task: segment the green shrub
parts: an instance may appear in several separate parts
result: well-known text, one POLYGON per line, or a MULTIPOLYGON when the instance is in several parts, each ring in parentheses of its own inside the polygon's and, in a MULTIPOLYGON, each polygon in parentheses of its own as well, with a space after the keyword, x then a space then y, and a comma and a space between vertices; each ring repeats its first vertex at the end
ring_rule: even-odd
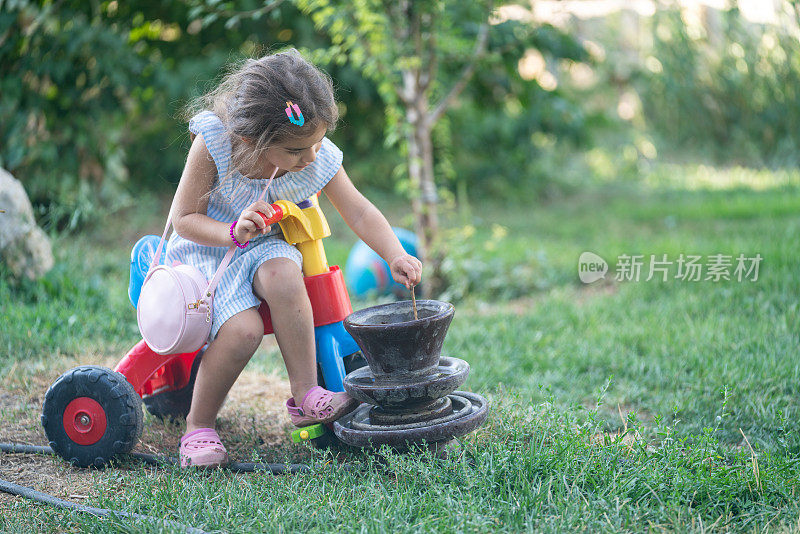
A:
POLYGON ((508 229, 500 224, 493 223, 488 236, 477 236, 475 226, 467 225, 446 230, 444 240, 447 244, 446 255, 441 264, 441 272, 445 282, 443 292, 436 297, 446 301, 457 302, 469 297, 487 300, 505 300, 528 296, 535 292, 552 286, 554 275, 545 255, 541 252, 532 250, 525 253, 525 257, 511 256, 499 252, 505 245, 508 229))
POLYGON ((90 211, 90 205, 107 205, 124 195, 121 185, 127 178, 124 148, 124 117, 129 89, 135 82, 145 64, 129 45, 127 31, 104 22, 104 14, 99 7, 83 2, 38 3, 23 0, 6 4, 0 12, 0 62, 3 66, 3 75, 0 81, 0 165, 15 174, 22 180, 34 204, 42 206, 50 225, 75 227, 90 211))
POLYGON ((677 150, 706 151, 719 160, 750 164, 796 165, 800 160, 800 133, 796 126, 800 120, 800 106, 796 91, 800 84, 800 44, 794 31, 799 17, 797 0, 783 0, 779 12, 783 18, 778 25, 757 25, 745 20, 736 6, 721 12, 711 12, 718 21, 717 27, 686 22, 678 8, 659 9, 651 20, 652 46, 634 79, 634 85, 640 96, 648 128, 677 150), (797 15, 790 20, 787 12, 797 15))

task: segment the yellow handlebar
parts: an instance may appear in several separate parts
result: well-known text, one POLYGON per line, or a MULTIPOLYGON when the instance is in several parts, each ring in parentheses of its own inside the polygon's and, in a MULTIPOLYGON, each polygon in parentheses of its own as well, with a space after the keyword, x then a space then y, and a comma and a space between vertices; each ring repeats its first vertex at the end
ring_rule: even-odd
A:
POLYGON ((268 218, 263 214, 261 214, 267 224, 278 223, 282 229, 284 237, 289 244, 296 245, 303 258, 303 270, 305 277, 329 272, 329 267, 321 240, 330 235, 330 229, 315 195, 310 198, 311 207, 299 208, 295 203, 285 200, 278 200, 272 206, 276 213, 272 218, 268 218))

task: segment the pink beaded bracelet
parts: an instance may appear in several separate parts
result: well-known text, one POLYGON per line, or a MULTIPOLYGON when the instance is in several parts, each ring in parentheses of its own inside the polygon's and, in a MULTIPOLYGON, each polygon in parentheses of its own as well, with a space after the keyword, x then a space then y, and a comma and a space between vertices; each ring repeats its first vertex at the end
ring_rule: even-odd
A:
POLYGON ((231 226, 230 229, 230 236, 234 244, 239 248, 244 248, 248 245, 249 241, 248 241, 243 244, 239 243, 235 237, 234 233, 234 229, 238 221, 234 221, 231 226))

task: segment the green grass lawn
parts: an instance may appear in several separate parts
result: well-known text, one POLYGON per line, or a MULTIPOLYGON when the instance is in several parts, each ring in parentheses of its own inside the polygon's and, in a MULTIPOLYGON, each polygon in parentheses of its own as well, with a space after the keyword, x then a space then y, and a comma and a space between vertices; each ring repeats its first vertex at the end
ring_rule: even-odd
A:
MULTIPOLYGON (((800 377, 797 296, 800 292, 800 182, 796 176, 726 171, 676 167, 648 185, 608 185, 574 197, 529 206, 483 203, 446 219, 459 263, 447 271, 461 276, 458 294, 471 290, 474 295, 458 301, 444 353, 468 360, 472 371, 465 387, 491 399, 491 416, 484 427, 463 439, 464 456, 437 461, 420 454, 350 454, 351 471, 332 466, 324 453, 296 449, 285 456, 315 464, 315 474, 280 477, 220 472, 209 476, 167 469, 155 471, 131 464, 97 473, 88 504, 163 517, 212 531, 538 531, 797 531, 800 508, 797 495, 800 445, 800 377), (676 261, 680 254, 751 256, 763 256, 757 281, 684 281, 671 279, 646 281, 650 254, 676 261), (578 255, 593 251, 611 264, 606 279, 586 286, 577 279, 578 255), (616 282, 614 267, 622 254, 645 255, 641 281, 616 282)), ((19 385, 77 354, 121 355, 139 338, 133 311, 127 300, 127 252, 138 234, 157 232, 161 214, 130 211, 122 236, 104 229, 54 242, 59 264, 41 283, 10 284, 5 271, 0 278, 0 382, 19 385)), ((0 530, 157 532, 164 528, 130 520, 99 520, 16 501, 3 505, 0 530)), ((355 238, 328 206, 333 235, 326 243, 330 262, 343 264, 355 238)), ((286 376, 275 350, 259 352, 250 366, 254 370, 286 376)), ((379 202, 397 225, 402 205, 379 202)), ((281 460, 280 454, 255 447, 269 461, 281 460)), ((14 411, 5 406, 0 416, 11 417, 14 411)))

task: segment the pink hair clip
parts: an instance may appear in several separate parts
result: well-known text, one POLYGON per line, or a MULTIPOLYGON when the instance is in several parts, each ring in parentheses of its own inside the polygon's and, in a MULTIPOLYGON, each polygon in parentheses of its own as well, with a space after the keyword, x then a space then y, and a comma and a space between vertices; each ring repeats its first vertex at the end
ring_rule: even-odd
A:
POLYGON ((290 122, 298 126, 303 126, 304 122, 304 118, 302 113, 297 105, 292 103, 291 101, 287 101, 285 111, 289 118, 290 122), (297 114, 297 118, 294 117, 292 110, 297 114))

